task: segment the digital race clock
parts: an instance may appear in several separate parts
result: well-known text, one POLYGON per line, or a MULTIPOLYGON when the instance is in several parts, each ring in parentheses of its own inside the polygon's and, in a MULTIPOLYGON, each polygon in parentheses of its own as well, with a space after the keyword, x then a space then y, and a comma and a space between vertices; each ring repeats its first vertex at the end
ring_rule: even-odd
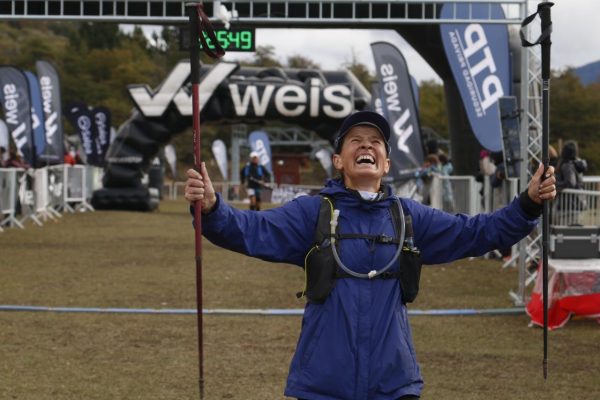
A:
MULTIPOLYGON (((255 50, 255 29, 253 28, 232 27, 228 31, 224 28, 215 29, 215 35, 218 42, 225 51, 254 52, 255 50)), ((204 31, 204 36, 208 46, 213 51, 215 47, 214 45, 206 33, 204 31)), ((202 49, 202 44, 199 42, 200 49, 202 49)))
MULTIPOLYGON (((227 30, 222 26, 218 26, 214 28, 216 39, 225 51, 246 52, 255 52, 255 28, 251 28, 236 26, 232 26, 227 30)), ((189 36, 190 32, 188 27, 180 27, 180 50, 189 50, 189 36)), ((203 33, 206 40, 207 44, 212 51, 216 48, 206 33, 203 33)), ((199 40, 198 45, 202 51, 202 45, 199 40)))

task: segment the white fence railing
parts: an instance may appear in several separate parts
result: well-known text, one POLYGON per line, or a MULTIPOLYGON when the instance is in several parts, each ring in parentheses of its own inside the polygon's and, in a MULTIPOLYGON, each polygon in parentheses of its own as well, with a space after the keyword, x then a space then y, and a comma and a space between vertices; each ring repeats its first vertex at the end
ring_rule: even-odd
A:
MULTIPOLYGON (((491 212, 507 204, 519 194, 519 183, 517 179, 505 179, 499 187, 493 188, 489 185, 489 180, 484 179, 484 183, 478 182, 471 176, 443 176, 434 174, 429 190, 431 206, 452 213, 464 213, 472 215, 482 212, 491 212)), ((574 203, 569 197, 576 193, 584 202, 593 206, 597 205, 594 193, 600 193, 600 176, 588 176, 583 178, 586 191, 580 192, 574 192, 570 190, 563 191, 564 195, 560 194, 554 204, 554 209, 561 201, 568 209, 572 208, 569 202, 574 203), (567 196, 561 200, 561 196, 567 196)), ((283 203, 292 199, 301 193, 315 194, 323 187, 308 185, 284 185, 274 186, 274 188, 270 194, 270 202, 277 203, 283 203)), ((234 182, 213 182, 215 189, 227 200, 242 200, 246 196, 244 185, 234 182)), ((177 199, 183 197, 184 193, 185 182, 165 182, 164 189, 170 199, 177 199)), ((590 221, 595 214, 593 210, 586 210, 578 219, 584 221, 590 221)), ((568 214, 575 214, 574 209, 573 212, 567 211, 557 214, 556 218, 563 217, 568 214)))
POLYGON ((17 185, 19 173, 23 173, 24 169, 6 169, 0 168, 0 232, 3 226, 17 226, 23 229, 23 226, 16 217, 17 211, 17 185))
POLYGON ((600 176, 583 176, 583 188, 584 190, 595 191, 600 191, 600 176))
MULTIPOLYGON (((271 188, 264 188, 262 196, 264 202, 282 204, 293 199, 298 196, 304 194, 316 194, 323 187, 314 185, 300 185, 283 184, 279 185, 275 185, 271 188)), ((246 197, 246 190, 245 186, 238 183, 230 182, 213 182, 213 186, 216 192, 220 193, 225 200, 230 201, 243 201, 246 197)), ((169 199, 177 199, 184 196, 185 182, 176 181, 165 183, 163 187, 163 193, 168 193, 169 199)))
POLYGON ((481 209, 481 198, 479 193, 481 186, 472 176, 444 176, 433 174, 429 194, 432 207, 452 213, 464 213, 472 215, 479 213, 481 209))
POLYGON ((565 189, 558 194, 552 208, 551 219, 551 225, 559 225, 563 226, 574 225, 591 225, 600 226, 600 191, 569 189, 565 189))
POLYGON ((60 212, 88 211, 94 211, 89 202, 94 190, 101 188, 102 168, 80 165, 60 165, 26 170, 15 168, 6 168, 0 169, 0 231, 7 226, 17 226, 23 228, 23 222, 30 220, 41 226, 43 222, 49 219, 55 220, 61 216, 60 212))

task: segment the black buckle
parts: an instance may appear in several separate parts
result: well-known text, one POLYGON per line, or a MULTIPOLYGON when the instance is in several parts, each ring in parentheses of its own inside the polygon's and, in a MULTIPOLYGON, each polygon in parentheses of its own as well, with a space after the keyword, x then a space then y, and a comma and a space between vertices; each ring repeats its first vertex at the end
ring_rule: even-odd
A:
POLYGON ((377 236, 376 240, 381 243, 390 243, 392 242, 394 238, 386 235, 384 234, 377 236))

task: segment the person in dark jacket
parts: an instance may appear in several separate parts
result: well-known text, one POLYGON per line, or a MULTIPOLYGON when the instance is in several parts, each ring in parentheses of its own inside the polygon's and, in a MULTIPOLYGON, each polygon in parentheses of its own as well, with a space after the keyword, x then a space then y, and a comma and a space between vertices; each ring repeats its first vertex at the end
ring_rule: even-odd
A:
POLYGON ((250 161, 242 170, 240 174, 242 184, 247 183, 247 193, 250 200, 250 210, 254 210, 259 211, 261 208, 261 203, 262 199, 261 197, 262 189, 266 186, 266 182, 270 180, 270 173, 265 167, 259 164, 259 154, 256 152, 250 152, 250 161))
POLYGON ((583 189, 583 179, 582 175, 587 171, 587 164, 585 160, 578 158, 576 142, 568 141, 562 148, 560 157, 557 166, 557 180, 556 185, 558 190, 567 189, 583 189))
MULTIPOLYGON (((538 169, 525 191, 506 207, 493 213, 473 216, 449 214, 394 195, 389 187, 382 185, 382 179, 390 170, 389 147, 390 127, 381 115, 368 111, 361 111, 351 115, 344 120, 335 141, 335 153, 331 161, 342 178, 329 180, 321 193, 334 201, 339 232, 345 239, 340 238, 337 250, 339 262, 360 276, 337 279, 323 302, 308 301, 305 307, 299 340, 290 366, 285 395, 294 398, 312 400, 394 400, 417 399, 422 393, 423 381, 417 361, 401 285, 397 279, 376 279, 388 264, 393 266, 387 272, 401 272, 403 262, 389 263, 397 255, 398 244, 375 242, 360 236, 396 237, 395 221, 389 208, 399 206, 405 218, 412 217, 414 246, 419 247, 424 264, 445 263, 465 257, 482 255, 498 247, 508 247, 523 238, 535 227, 540 214, 542 200, 552 200, 556 194, 553 168, 548 169, 546 179, 542 180, 543 168, 538 169)), ((209 240, 218 246, 268 261, 294 264, 302 267, 315 245, 315 233, 322 200, 320 196, 302 196, 279 207, 259 212, 242 211, 229 206, 214 189, 204 164, 200 172, 188 169, 185 196, 193 205, 197 200, 202 208, 202 232, 209 240)))
MULTIPOLYGON (((573 141, 567 141, 561 150, 556 169, 556 177, 557 179, 556 186, 559 193, 565 189, 576 189, 580 190, 584 188, 583 181, 583 175, 587 170, 587 165, 586 161, 578 157, 577 144, 573 141)), ((587 207, 587 203, 585 197, 580 195, 574 194, 561 193, 556 204, 555 209, 551 211, 551 222, 555 216, 558 218, 558 224, 563 224, 568 225, 580 223, 581 211, 587 207)))
POLYGON ((7 152, 5 148, 6 147, 0 146, 0 168, 4 168, 6 164, 5 155, 7 155, 7 152))

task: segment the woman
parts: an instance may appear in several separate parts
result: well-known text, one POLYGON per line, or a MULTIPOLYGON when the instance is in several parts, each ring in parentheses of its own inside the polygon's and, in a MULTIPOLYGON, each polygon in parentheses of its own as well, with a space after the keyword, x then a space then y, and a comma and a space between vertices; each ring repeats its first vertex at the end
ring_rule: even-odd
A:
POLYGON ((290 366, 285 395, 306 400, 349 399, 403 400, 420 398, 423 382, 413 345, 402 281, 395 278, 407 265, 396 254, 408 243, 397 236, 396 222, 390 211, 391 207, 400 207, 405 219, 412 219, 413 235, 406 228, 404 238, 411 236, 425 264, 446 263, 463 257, 480 255, 499 247, 508 247, 527 235, 533 228, 541 211, 542 200, 552 200, 555 195, 553 168, 548 169, 547 178, 540 183, 543 167, 537 171, 525 192, 506 207, 492 214, 473 216, 451 215, 420 204, 412 200, 397 198, 388 186, 382 186, 382 178, 390 169, 390 126, 380 114, 362 111, 353 114, 344 120, 334 143, 335 153, 331 161, 342 177, 328 182, 319 196, 302 196, 280 207, 264 211, 242 211, 229 207, 215 191, 203 164, 200 172, 188 170, 185 197, 191 202, 199 201, 202 207, 202 233, 216 245, 268 261, 292 263, 314 271, 310 255, 315 249, 338 256, 335 276, 324 276, 332 283, 321 302, 308 297, 297 347, 290 366), (337 226, 329 241, 315 244, 315 230, 319 223, 323 195, 331 200, 337 226), (343 267, 357 276, 338 274, 343 267))

